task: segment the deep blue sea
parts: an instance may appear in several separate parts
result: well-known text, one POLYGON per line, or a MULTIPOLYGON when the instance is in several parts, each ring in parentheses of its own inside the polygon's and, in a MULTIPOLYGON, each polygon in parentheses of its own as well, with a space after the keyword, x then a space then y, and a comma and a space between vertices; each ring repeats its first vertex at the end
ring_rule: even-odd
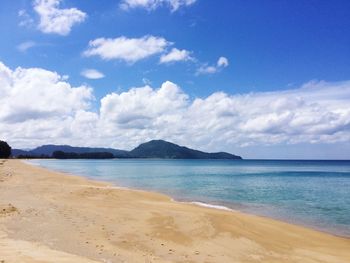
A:
POLYGON ((194 202, 223 206, 249 213, 270 217, 328 232, 338 235, 350 237, 350 161, 295 161, 267 160, 166 160, 134 159, 114 159, 112 160, 33 160, 29 162, 54 170, 80 175, 99 180, 109 181, 119 186, 155 191, 167 194, 179 201, 194 202))

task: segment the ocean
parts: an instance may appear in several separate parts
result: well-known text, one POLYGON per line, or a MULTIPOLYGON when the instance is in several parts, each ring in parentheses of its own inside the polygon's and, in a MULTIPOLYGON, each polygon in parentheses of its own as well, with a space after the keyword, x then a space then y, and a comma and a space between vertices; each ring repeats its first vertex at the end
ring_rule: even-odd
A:
POLYGON ((83 176, 93 179, 111 182, 117 186, 160 192, 169 195, 175 200, 185 202, 195 202, 200 205, 212 206, 221 209, 231 209, 281 220, 342 236, 350 237, 350 161, 316 161, 274 160, 172 160, 138 159, 86 160, 55 160, 31 160, 30 163, 54 170, 83 176))

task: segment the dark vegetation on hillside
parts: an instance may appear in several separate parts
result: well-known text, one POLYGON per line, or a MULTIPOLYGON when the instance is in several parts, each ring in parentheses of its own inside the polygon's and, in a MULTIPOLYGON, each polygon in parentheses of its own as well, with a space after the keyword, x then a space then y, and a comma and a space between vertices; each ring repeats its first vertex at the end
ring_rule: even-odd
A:
POLYGON ((47 158, 70 159, 96 159, 119 158, 148 158, 171 159, 229 159, 233 160, 238 159, 242 159, 241 157, 226 152, 208 153, 196 150, 181 146, 162 140, 154 140, 141 144, 131 151, 127 151, 109 148, 74 147, 66 145, 44 145, 29 151, 15 149, 11 152, 13 156, 19 158, 47 158))
POLYGON ((154 141, 147 142, 140 145, 131 151, 130 150, 130 155, 139 158, 155 158, 178 159, 241 159, 241 157, 231 154, 223 152, 213 153, 208 153, 192 149, 174 144, 166 141, 160 140, 152 140, 154 141))
POLYGON ((108 152, 96 152, 80 153, 70 152, 56 151, 52 153, 52 158, 59 159, 108 159, 115 158, 113 154, 108 152))
POLYGON ((9 158, 11 155, 11 148, 8 144, 7 142, 3 141, 0 140, 0 158, 9 158))

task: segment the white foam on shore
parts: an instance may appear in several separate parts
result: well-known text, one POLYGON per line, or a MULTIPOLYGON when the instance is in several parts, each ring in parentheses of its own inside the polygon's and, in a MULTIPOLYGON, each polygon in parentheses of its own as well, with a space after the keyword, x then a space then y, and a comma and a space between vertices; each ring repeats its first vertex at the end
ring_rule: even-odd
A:
POLYGON ((232 211, 236 211, 232 209, 227 207, 228 206, 218 205, 214 205, 206 203, 200 202, 194 201, 196 202, 185 202, 187 203, 200 206, 210 208, 222 210, 234 212, 232 211))
MULTIPOLYGON (((81 187, 91 188, 100 189, 110 189, 114 190, 112 189, 123 190, 130 190, 134 191, 134 189, 126 187, 116 186, 108 186, 110 185, 105 186, 101 186, 87 185, 78 185, 81 187)), ((89 177, 88 179, 90 179, 89 177)))

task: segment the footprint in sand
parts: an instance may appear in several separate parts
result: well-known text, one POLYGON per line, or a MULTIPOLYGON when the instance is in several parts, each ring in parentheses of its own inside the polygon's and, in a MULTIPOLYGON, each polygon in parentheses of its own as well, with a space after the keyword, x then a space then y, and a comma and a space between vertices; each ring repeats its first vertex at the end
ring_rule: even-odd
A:
POLYGON ((10 172, 0 172, 0 182, 3 182, 11 177, 12 177, 12 173, 10 172))
POLYGON ((7 204, 9 205, 0 205, 0 216, 5 216, 10 215, 14 213, 19 213, 19 210, 11 204, 7 204))

